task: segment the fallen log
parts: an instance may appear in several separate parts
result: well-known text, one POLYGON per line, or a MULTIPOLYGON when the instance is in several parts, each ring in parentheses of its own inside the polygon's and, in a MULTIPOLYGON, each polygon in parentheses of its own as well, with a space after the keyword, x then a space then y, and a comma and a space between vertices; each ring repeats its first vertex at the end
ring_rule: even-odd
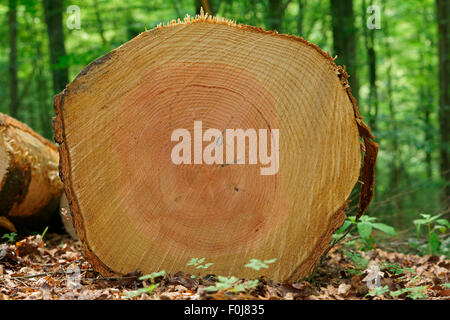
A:
POLYGON ((124 274, 137 270, 146 273, 160 270, 236 276, 250 278, 262 273, 276 280, 296 280, 309 274, 329 245, 332 233, 343 223, 350 193, 359 179, 362 160, 361 148, 365 153, 362 169, 359 215, 364 213, 372 197, 377 146, 369 129, 362 121, 348 83, 346 72, 325 52, 303 39, 211 17, 200 15, 147 31, 90 64, 54 100, 56 116, 54 123, 55 139, 59 144, 61 173, 77 233, 83 243, 84 253, 95 269, 105 275, 124 274), (258 271, 245 265, 252 259, 271 262, 258 271), (208 264, 188 263, 193 258, 204 258, 208 264))
POLYGON ((35 231, 42 231, 45 227, 54 222, 59 204, 59 200, 62 190, 62 184, 58 176, 58 167, 59 159, 57 148, 54 144, 40 136, 26 125, 4 114, 0 114, 0 229, 15 232, 24 228, 35 231))

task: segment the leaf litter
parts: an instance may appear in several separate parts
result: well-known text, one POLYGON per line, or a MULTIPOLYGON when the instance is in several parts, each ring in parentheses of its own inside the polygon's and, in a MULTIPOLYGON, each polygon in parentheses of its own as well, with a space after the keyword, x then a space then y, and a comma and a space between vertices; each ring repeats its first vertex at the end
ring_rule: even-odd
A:
MULTIPOLYGON (((94 271, 81 254, 81 243, 71 239, 68 235, 48 234, 43 241, 40 235, 29 236, 18 242, 0 244, 0 300, 121 300, 126 299, 141 300, 150 299, 173 300, 226 300, 230 299, 251 300, 295 300, 299 299, 316 300, 372 299, 376 300, 391 299, 417 299, 450 300, 450 261, 443 256, 420 256, 376 249, 366 252, 354 250, 350 251, 341 246, 332 249, 310 277, 294 283, 280 283, 262 276, 257 279, 241 279, 216 275, 209 275, 202 277, 181 272, 170 274, 162 270, 146 275, 134 272, 121 277, 104 277, 94 271)), ((266 261, 261 271, 262 275, 265 268, 272 261, 266 261)))

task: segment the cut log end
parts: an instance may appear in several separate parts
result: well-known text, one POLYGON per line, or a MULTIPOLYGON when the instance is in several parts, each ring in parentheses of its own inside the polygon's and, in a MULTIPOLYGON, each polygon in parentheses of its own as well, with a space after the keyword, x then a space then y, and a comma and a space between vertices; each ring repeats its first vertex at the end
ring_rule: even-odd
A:
POLYGON ((4 114, 0 114, 0 213, 2 220, 1 226, 6 230, 15 231, 25 227, 30 230, 35 230, 43 228, 52 222, 59 204, 59 199, 62 189, 62 184, 58 176, 58 154, 56 146, 36 133, 24 124, 4 114))
MULTIPOLYGON (((74 219, 75 228, 85 247, 85 254, 95 269, 105 274, 125 274, 137 270, 145 273, 163 270, 255 277, 262 273, 276 280, 295 280, 308 275, 329 245, 332 234, 344 221, 348 198, 358 179, 361 167, 360 137, 373 138, 360 118, 346 81, 346 74, 333 60, 316 46, 296 37, 267 32, 256 27, 237 25, 217 18, 201 16, 144 33, 91 64, 55 99, 55 140, 60 143, 60 170, 74 219), (230 144, 227 129, 279 131, 279 140, 266 139, 268 152, 278 149, 277 169, 272 174, 261 174, 269 165, 258 161, 249 163, 253 152, 249 141, 243 154, 236 149, 231 151, 233 162, 224 161, 230 144), (184 160, 179 164, 173 162, 173 132, 182 128, 194 145, 186 155, 188 149, 179 154, 184 160), (204 141, 213 141, 212 148, 223 152, 222 162, 205 163, 205 149, 211 142, 203 142, 199 158, 194 144, 204 141), (277 260, 269 268, 258 271, 244 266, 252 259, 277 260), (204 258, 212 264, 207 269, 187 265, 191 258, 204 258), (199 136, 210 128, 221 134, 215 140, 199 136)), ((372 190, 369 187, 363 198, 370 199, 372 190)), ((373 169, 373 160, 367 169, 368 177, 373 169)))

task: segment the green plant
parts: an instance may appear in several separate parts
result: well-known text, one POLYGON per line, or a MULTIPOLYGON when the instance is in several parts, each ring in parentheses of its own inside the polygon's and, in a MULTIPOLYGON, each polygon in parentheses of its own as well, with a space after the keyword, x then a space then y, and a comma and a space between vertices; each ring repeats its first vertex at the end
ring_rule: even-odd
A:
POLYGON ((124 299, 129 299, 133 297, 139 296, 144 293, 151 294, 160 284, 161 283, 156 283, 154 279, 162 277, 166 274, 166 271, 162 270, 162 271, 155 272, 150 274, 139 277, 138 280, 144 281, 148 280, 152 283, 148 286, 146 286, 137 290, 128 292, 124 297, 124 299))
POLYGON ((152 284, 153 283, 154 283, 155 278, 162 277, 166 274, 166 271, 162 270, 162 271, 155 272, 150 274, 139 277, 138 280, 142 280, 140 281, 146 280, 150 280, 152 284))
POLYGON ((366 295, 367 296, 379 296, 383 295, 388 292, 389 292, 389 290, 388 286, 384 286, 382 287, 376 287, 368 292, 366 295))
POLYGON ((139 296, 144 293, 152 294, 151 293, 161 284, 159 283, 155 283, 157 284, 152 284, 149 286, 142 288, 139 289, 135 291, 131 291, 127 293, 124 297, 124 299, 129 299, 133 297, 139 296))
POLYGON ((383 223, 377 222, 377 218, 364 215, 358 221, 355 216, 349 216, 342 226, 336 232, 333 236, 334 239, 340 241, 344 237, 351 231, 353 227, 356 227, 358 233, 361 238, 361 246, 360 246, 362 250, 369 250, 374 248, 375 242, 371 234, 374 229, 378 230, 391 236, 395 236, 397 234, 394 228, 390 226, 383 223))
POLYGON ((10 243, 14 243, 15 239, 17 235, 17 233, 15 232, 14 232, 7 234, 3 234, 1 238, 2 239, 7 239, 7 242, 10 243))
MULTIPOLYGON (((441 245, 441 241, 438 235, 438 232, 444 234, 447 232, 447 228, 450 228, 450 224, 448 220, 439 218, 441 215, 432 216, 428 214, 419 214, 423 218, 414 220, 413 222, 416 228, 417 236, 420 237, 422 227, 425 227, 426 231, 427 243, 427 252, 431 255, 436 254, 439 252, 441 245)), ((412 241, 410 241, 410 245, 420 250, 421 249, 420 245, 414 246, 412 241)))
POLYGON ((47 232, 49 227, 47 225, 46 227, 42 233, 41 235, 41 239, 43 240, 45 235, 46 235, 47 232))
POLYGON ((268 264, 271 264, 275 262, 276 261, 275 257, 274 259, 270 259, 262 261, 258 259, 251 259, 249 263, 244 266, 258 271, 262 268, 269 268, 268 264))
POLYGON ((414 300, 419 299, 425 299, 429 297, 426 293, 427 286, 417 286, 419 287, 406 288, 395 291, 391 291, 390 294, 394 298, 399 296, 402 294, 407 293, 409 293, 405 296, 414 300))
POLYGON ((207 263, 203 264, 204 261, 205 263, 205 258, 190 258, 192 259, 188 262, 187 266, 195 266, 197 270, 198 269, 206 269, 210 267, 214 263, 207 263))
POLYGON ((351 273, 357 274, 358 275, 362 273, 362 271, 366 269, 370 261, 361 256, 362 255, 357 252, 353 252, 345 249, 344 253, 347 257, 352 263, 355 268, 356 269, 347 269, 346 272, 351 273))
POLYGON ((399 275, 409 273, 415 273, 415 270, 411 268, 407 268, 403 267, 398 264, 397 264, 386 262, 385 264, 384 262, 383 269, 384 269, 388 271, 392 274, 399 275))
POLYGON ((204 291, 211 292, 216 292, 220 290, 227 290, 230 292, 241 292, 249 289, 256 288, 259 284, 259 280, 250 280, 243 283, 236 283, 240 280, 233 276, 230 277, 218 276, 218 282, 211 286, 205 287, 204 291))

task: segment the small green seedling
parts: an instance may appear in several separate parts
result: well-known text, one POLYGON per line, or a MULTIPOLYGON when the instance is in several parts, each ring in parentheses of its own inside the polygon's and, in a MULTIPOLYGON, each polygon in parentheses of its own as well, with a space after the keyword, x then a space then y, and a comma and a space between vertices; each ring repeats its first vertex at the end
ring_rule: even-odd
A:
POLYGON ((139 296, 144 293, 150 294, 161 284, 159 283, 155 283, 157 284, 152 284, 149 286, 142 288, 139 289, 135 291, 131 291, 127 293, 124 297, 124 299, 129 299, 134 297, 139 296))
POLYGON ((10 243, 14 243, 15 239, 17 235, 17 233, 15 232, 14 232, 7 234, 3 234, 1 238, 2 239, 7 239, 7 242, 10 243))
POLYGON ((386 262, 384 265, 384 269, 385 269, 391 273, 391 274, 398 275, 409 273, 415 273, 415 270, 416 269, 403 267, 398 264, 397 264, 386 262))
POLYGON ((187 266, 195 266, 197 270, 198 269, 206 269, 210 267, 214 263, 208 263, 202 264, 205 262, 205 258, 190 258, 192 259, 188 262, 187 266))
POLYGON ((262 268, 269 268, 268 264, 271 264, 275 262, 276 260, 276 258, 272 259, 270 259, 262 261, 258 259, 251 259, 249 263, 244 266, 258 271, 262 268))
POLYGON ((216 292, 220 290, 227 290, 234 293, 240 292, 257 287, 259 284, 259 280, 250 280, 243 283, 236 283, 240 280, 233 276, 230 277, 218 276, 218 282, 214 284, 216 285, 205 287, 204 291, 209 292, 216 292))
POLYGON ((421 229, 423 226, 426 227, 427 232, 428 248, 428 252, 430 255, 437 254, 441 246, 441 241, 438 235, 438 231, 443 234, 447 232, 447 228, 450 228, 450 224, 448 220, 444 219, 439 219, 440 215, 432 216, 428 214, 421 214, 422 219, 417 219, 413 221, 414 225, 415 225, 418 237, 420 237, 421 233, 421 229))
POLYGON ((140 281, 146 280, 150 280, 152 284, 153 282, 154 284, 154 279, 160 277, 164 276, 166 273, 166 271, 164 270, 156 272, 150 274, 139 277, 138 280, 142 280, 140 281))
POLYGON ((159 282, 155 284, 155 279, 164 276, 167 272, 163 270, 161 271, 155 272, 150 274, 139 277, 138 280, 144 281, 146 280, 150 280, 151 284, 150 285, 143 288, 141 288, 135 291, 131 291, 127 293, 124 297, 124 299, 129 299, 133 297, 139 296, 144 293, 151 294, 152 294, 155 289, 161 284, 159 282))
POLYGON ((41 239, 43 240, 45 235, 46 235, 47 232, 49 227, 47 226, 44 230, 41 235, 41 239))
POLYGON ((350 227, 356 226, 357 231, 361 238, 361 249, 370 250, 374 248, 375 242, 371 234, 374 229, 378 230, 391 236, 395 236, 397 234, 394 228, 388 225, 381 223, 377 222, 377 218, 364 215, 357 221, 355 216, 350 216, 338 230, 334 236, 335 239, 339 238, 347 232, 350 231, 350 227))
POLYGON ((367 296, 381 296, 388 292, 389 292, 389 290, 388 286, 385 286, 381 287, 376 287, 368 292, 366 295, 367 296))
POLYGON ((406 288, 395 291, 391 291, 390 294, 393 298, 400 296, 401 294, 408 293, 406 297, 407 297, 414 300, 420 299, 424 299, 428 298, 428 296, 425 292, 427 288, 427 286, 417 286, 419 287, 406 288))

